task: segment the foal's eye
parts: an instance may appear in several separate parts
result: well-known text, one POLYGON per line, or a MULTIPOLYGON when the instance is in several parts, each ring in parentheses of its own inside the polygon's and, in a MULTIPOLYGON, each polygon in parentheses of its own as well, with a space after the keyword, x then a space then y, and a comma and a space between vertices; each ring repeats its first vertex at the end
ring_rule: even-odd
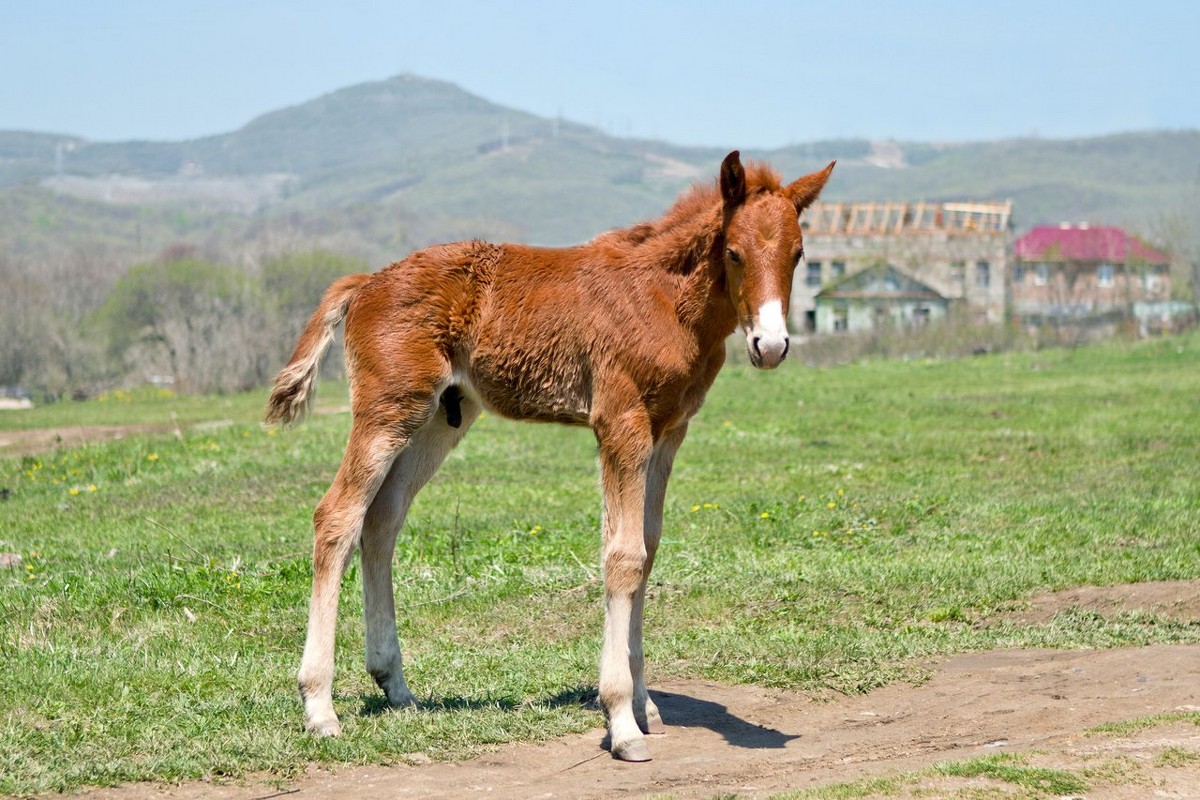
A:
POLYGON ((804 253, 803 249, 798 250, 793 257, 793 264, 794 266, 798 265, 800 261, 803 257, 804 253))
POLYGON ((727 248, 727 254, 730 260, 734 264, 740 264, 742 258, 731 248, 727 248))

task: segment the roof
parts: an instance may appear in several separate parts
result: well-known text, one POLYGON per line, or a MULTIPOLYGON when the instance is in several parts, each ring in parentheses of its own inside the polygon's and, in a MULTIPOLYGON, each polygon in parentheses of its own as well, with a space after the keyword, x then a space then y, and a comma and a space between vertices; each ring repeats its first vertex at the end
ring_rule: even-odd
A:
POLYGON ((850 274, 816 294, 816 300, 831 299, 878 299, 944 301, 946 298, 929 286, 906 274, 891 265, 878 265, 850 274))
POLYGON ((1014 251, 1017 261, 1072 261, 1163 264, 1171 263, 1169 255, 1148 245, 1117 227, 1104 227, 1060 225, 1056 226, 1037 226, 1014 242, 1014 251))
POLYGON ((807 234, 832 235, 866 235, 923 233, 931 231, 943 231, 974 234, 1002 233, 1008 230, 1012 201, 996 202, 823 202, 817 201, 802 214, 802 224, 807 234))

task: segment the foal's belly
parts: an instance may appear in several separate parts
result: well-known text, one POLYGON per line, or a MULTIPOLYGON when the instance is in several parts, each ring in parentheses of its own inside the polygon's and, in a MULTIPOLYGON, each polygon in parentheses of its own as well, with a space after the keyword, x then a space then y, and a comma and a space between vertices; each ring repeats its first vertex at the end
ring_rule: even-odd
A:
POLYGON ((477 398, 484 408, 511 419, 551 422, 576 425, 588 425, 591 408, 592 390, 591 373, 585 361, 557 357, 547 352, 483 350, 472 354, 464 370, 455 372, 455 382, 462 384, 465 392, 477 398))

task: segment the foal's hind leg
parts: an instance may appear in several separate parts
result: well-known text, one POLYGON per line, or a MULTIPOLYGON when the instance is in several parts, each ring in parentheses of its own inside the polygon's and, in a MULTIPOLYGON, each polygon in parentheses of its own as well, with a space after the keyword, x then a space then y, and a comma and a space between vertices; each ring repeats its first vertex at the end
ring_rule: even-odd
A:
POLYGON ((368 511, 363 525, 362 546, 363 591, 366 634, 366 668, 384 692, 390 705, 396 707, 415 705, 415 701, 404 680, 401 652, 397 634, 392 577, 392 562, 396 539, 412 500, 438 468, 448 453, 461 439, 479 413, 479 406, 465 399, 449 405, 443 405, 429 422, 412 436, 410 443, 397 457, 368 511))
POLYGON ((306 728, 320 735, 333 736, 340 733, 340 726, 332 704, 332 681, 334 665, 334 642, 339 589, 346 568, 360 537, 365 516, 399 451, 407 445, 413 433, 432 416, 436 401, 431 384, 428 395, 413 395, 363 408, 357 406, 346 453, 332 485, 318 506, 314 518, 313 582, 307 634, 298 680, 305 707, 306 728))

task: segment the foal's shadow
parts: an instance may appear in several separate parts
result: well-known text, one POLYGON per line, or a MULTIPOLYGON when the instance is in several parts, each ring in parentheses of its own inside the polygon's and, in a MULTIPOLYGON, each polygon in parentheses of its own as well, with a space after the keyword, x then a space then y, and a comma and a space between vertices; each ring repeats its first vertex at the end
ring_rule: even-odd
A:
MULTIPOLYGON (((721 735, 730 746, 749 749, 781 749, 800 736, 757 725, 732 714, 725 705, 681 694, 653 691, 651 695, 669 728, 706 728, 721 735)), ((565 690, 543 701, 521 702, 509 697, 496 697, 470 698, 455 696, 421 699, 419 706, 421 710, 442 711, 497 709, 512 711, 523 705, 542 705, 549 708, 580 707, 595 711, 598 707, 598 693, 595 687, 580 686, 565 690)), ((359 714, 367 717, 391 710, 382 695, 362 695, 363 707, 359 714)), ((601 745, 607 749, 609 744, 607 734, 601 745)))
POLYGON ((732 714, 725 705, 681 694, 651 691, 651 695, 669 729, 673 727, 706 728, 721 735, 730 746, 751 749, 784 749, 788 742, 799 739, 800 735, 787 734, 778 730, 757 725, 732 714))
MULTIPOLYGON (((417 709, 423 711, 451 711, 497 709, 508 711, 514 710, 522 704, 511 698, 503 697, 481 697, 446 696, 437 698, 419 698, 417 709)), ((362 705, 358 716, 369 717, 404 709, 393 709, 388 703, 385 697, 378 693, 364 694, 359 695, 362 705)))

